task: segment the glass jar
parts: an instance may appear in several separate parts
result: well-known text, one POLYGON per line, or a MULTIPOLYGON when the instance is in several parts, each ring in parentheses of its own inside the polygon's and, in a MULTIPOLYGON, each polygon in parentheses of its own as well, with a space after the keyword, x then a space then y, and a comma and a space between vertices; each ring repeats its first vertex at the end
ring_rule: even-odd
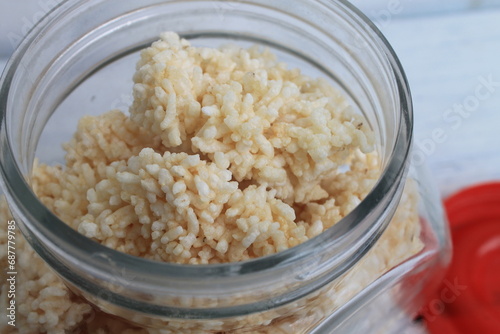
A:
POLYGON ((1 182, 12 211, 31 246, 60 276, 71 289, 105 312, 147 327, 168 329, 176 333, 264 333, 399 332, 394 326, 400 318, 413 316, 421 303, 427 283, 441 274, 449 259, 449 238, 437 192, 419 167, 410 167, 412 132, 412 105, 408 84, 397 57, 382 35, 368 19, 345 1, 258 0, 248 1, 193 1, 145 0, 138 2, 111 0, 65 1, 48 15, 31 31, 10 60, 2 76, 0 96, 1 133, 1 182), (280 59, 310 75, 325 77, 347 97, 353 109, 363 114, 377 135, 377 147, 381 162, 381 175, 373 189, 352 212, 327 231, 300 245, 277 254, 239 263, 191 266, 155 262, 127 255, 104 247, 74 231, 46 208, 32 192, 30 181, 35 156, 47 163, 62 162, 64 152, 57 146, 69 140, 79 118, 86 114, 98 114, 113 108, 126 109, 131 101, 131 79, 140 50, 156 39, 162 31, 177 31, 194 45, 215 46, 230 42, 245 46, 257 44, 270 48, 280 59), (418 186, 419 198, 417 224, 400 226, 394 217, 406 183, 403 203, 418 197, 413 192, 418 186))

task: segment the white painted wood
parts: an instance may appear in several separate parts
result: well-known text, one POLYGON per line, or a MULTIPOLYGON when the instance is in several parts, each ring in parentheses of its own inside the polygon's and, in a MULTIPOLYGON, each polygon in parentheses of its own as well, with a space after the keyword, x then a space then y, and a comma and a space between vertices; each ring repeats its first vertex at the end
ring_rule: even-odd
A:
MULTIPOLYGON (((396 19, 382 29, 398 54, 408 76, 414 99, 416 147, 420 152, 426 152, 427 161, 443 195, 447 195, 463 187, 474 183, 500 179, 500 9, 489 11, 473 11, 448 15, 396 19), (471 112, 459 118, 455 112, 453 122, 450 119, 449 109, 457 105, 475 102, 476 89, 484 79, 490 77, 496 83, 489 97, 480 100, 477 106, 471 105, 471 112), (444 142, 433 140, 432 133, 443 130, 444 142)), ((481 88, 479 93, 486 93, 485 88, 481 88)))
POLYGON ((350 2, 360 9, 374 21, 381 21, 386 20, 388 16, 396 18, 402 17, 422 15, 448 14, 452 12, 473 10, 490 8, 500 6, 500 1, 496 0, 412 0, 350 0, 350 2))
POLYGON ((4 57, 10 55, 23 37, 29 29, 62 0, 24 0, 20 1, 12 0, 0 0, 0 57, 4 57))

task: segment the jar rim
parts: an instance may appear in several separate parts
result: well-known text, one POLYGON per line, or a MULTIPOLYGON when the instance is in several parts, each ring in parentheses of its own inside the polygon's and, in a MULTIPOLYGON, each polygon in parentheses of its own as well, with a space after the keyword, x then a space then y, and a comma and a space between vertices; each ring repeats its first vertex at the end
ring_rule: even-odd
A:
MULTIPOLYGON (((285 266, 302 259, 306 259, 328 248, 346 245, 346 236, 352 234, 359 222, 366 214, 380 207, 383 199, 394 194, 393 185, 400 183, 406 174, 412 139, 413 117, 412 105, 408 82, 398 58, 386 39, 374 24, 356 8, 345 0, 340 0, 336 3, 324 0, 315 0, 328 8, 337 6, 359 20, 370 29, 371 37, 378 38, 380 50, 390 63, 390 67, 396 79, 401 109, 393 149, 385 168, 371 191, 352 211, 333 226, 316 237, 289 249, 270 255, 241 262, 203 265, 191 265, 160 262, 129 255, 104 246, 75 231, 44 206, 33 192, 20 169, 11 145, 6 124, 8 96, 16 68, 21 65, 24 53, 44 29, 58 16, 79 6, 78 1, 68 1, 60 4, 50 12, 28 33, 7 64, 0 82, 0 146, 2 150, 0 157, 0 184, 10 203, 14 214, 26 223, 21 226, 24 232, 34 235, 42 244, 28 238, 33 247, 45 258, 58 259, 60 254, 50 254, 40 245, 45 244, 51 245, 53 249, 64 249, 66 254, 98 277, 109 278, 109 263, 118 263, 126 268, 131 275, 141 275, 141 280, 147 284, 159 285, 166 278, 177 280, 196 277, 206 280, 247 275, 265 271, 278 266, 285 266)), ((238 2, 258 5, 266 2, 242 0, 238 2)), ((51 266, 62 265, 56 270, 65 271, 64 266, 52 259, 51 266)), ((107 0, 93 0, 100 2, 107 0)))

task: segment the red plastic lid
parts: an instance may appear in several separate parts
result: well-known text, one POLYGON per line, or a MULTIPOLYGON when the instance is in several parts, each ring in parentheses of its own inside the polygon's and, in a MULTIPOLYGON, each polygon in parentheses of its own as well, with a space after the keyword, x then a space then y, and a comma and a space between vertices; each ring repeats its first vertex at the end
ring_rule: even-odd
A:
POLYGON ((452 196, 445 201, 445 205, 448 215, 451 230, 453 246, 453 259, 445 278, 433 299, 426 305, 427 312, 422 314, 425 320, 428 330, 432 333, 449 333, 454 334, 469 333, 496 334, 500 333, 500 182, 475 186, 462 191, 452 196))

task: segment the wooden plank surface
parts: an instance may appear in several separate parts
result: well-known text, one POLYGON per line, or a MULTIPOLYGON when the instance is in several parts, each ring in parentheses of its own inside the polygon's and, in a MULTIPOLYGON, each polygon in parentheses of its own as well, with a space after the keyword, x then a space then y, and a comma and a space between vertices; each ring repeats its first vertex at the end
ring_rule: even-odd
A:
POLYGON ((415 114, 416 156, 425 157, 443 195, 447 195, 465 186, 475 183, 500 179, 500 9, 490 10, 459 12, 449 15, 409 17, 394 20, 389 24, 381 28, 399 56, 409 80, 414 100, 415 114))

